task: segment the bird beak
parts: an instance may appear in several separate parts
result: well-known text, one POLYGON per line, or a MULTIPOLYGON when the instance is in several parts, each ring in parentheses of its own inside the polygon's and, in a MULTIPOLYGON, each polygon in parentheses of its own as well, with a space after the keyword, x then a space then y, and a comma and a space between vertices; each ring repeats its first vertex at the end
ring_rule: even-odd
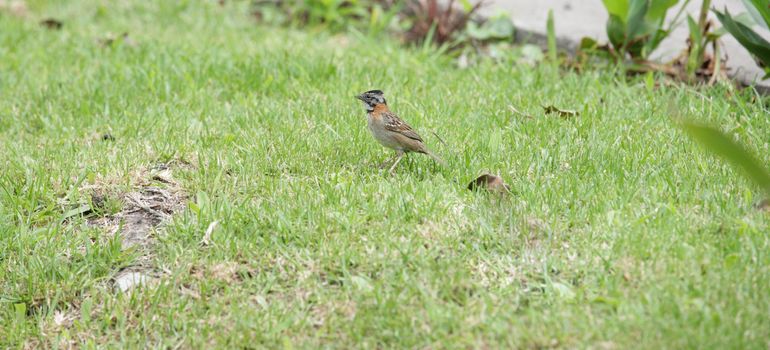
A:
POLYGON ((364 99, 363 95, 359 95, 355 96, 356 99, 360 99, 358 100, 364 101, 364 99))

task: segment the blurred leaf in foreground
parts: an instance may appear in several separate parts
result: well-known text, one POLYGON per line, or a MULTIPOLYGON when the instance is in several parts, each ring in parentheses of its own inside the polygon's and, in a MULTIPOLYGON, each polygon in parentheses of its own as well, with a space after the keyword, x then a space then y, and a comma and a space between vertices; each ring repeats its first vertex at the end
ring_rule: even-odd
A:
POLYGON ((720 131, 712 127, 687 121, 682 123, 681 126, 687 133, 709 151, 726 160, 733 166, 741 169, 748 178, 764 190, 767 195, 770 196, 770 174, 767 168, 746 149, 742 146, 720 131))

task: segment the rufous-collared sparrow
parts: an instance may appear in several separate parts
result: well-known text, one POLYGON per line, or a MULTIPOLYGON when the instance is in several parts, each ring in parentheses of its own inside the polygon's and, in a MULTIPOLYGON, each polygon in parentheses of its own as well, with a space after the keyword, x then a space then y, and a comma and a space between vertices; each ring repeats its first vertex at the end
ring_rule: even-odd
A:
POLYGON ((364 104, 367 111, 368 127, 376 140, 385 147, 392 149, 396 151, 396 158, 389 170, 392 172, 407 152, 412 152, 426 154, 439 163, 445 165, 444 161, 431 152, 425 145, 423 139, 406 123, 395 114, 389 110, 384 94, 381 90, 370 90, 355 97, 361 100, 364 104))

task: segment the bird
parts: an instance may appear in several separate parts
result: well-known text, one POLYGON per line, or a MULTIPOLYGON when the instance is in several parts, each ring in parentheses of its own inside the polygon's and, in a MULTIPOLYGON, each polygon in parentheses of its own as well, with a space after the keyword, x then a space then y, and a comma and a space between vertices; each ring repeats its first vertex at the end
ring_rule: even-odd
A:
POLYGON ((388 171, 392 173, 396 167, 406 154, 410 152, 422 153, 430 157, 437 162, 443 165, 447 164, 426 147, 422 138, 405 122, 389 109, 382 90, 370 90, 360 94, 355 97, 363 102, 367 111, 368 127, 375 139, 382 145, 396 151, 395 160, 388 171))

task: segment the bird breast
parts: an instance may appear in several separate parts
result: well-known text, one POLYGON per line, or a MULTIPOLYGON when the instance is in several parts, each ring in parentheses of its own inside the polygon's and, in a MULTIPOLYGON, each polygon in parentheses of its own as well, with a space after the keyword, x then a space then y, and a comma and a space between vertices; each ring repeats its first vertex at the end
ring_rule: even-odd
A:
POLYGON ((383 118, 377 113, 368 113, 368 127, 376 140, 381 144, 386 147, 397 150, 404 150, 401 144, 396 140, 394 135, 385 128, 385 122, 383 118))

